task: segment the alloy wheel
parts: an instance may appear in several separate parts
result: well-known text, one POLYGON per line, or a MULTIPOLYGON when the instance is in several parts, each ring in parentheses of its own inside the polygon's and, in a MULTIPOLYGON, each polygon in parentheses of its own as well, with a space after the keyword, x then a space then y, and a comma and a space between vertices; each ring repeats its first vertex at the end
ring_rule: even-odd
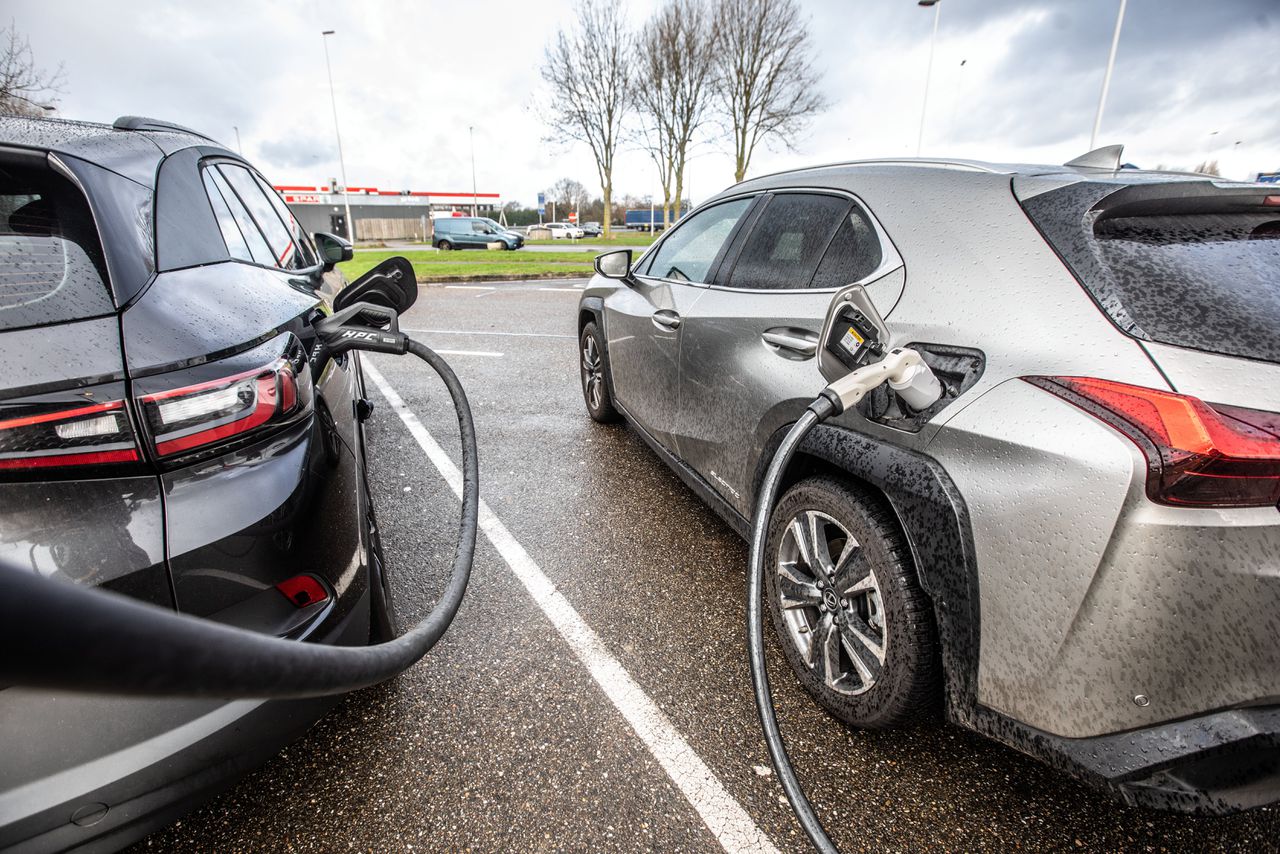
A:
POLYGON ((813 510, 803 510, 790 519, 780 543, 776 566, 776 590, 789 638, 809 668, 815 671, 829 688, 844 695, 859 695, 873 687, 883 671, 887 644, 886 617, 877 578, 857 540, 832 516, 813 510))
POLYGON ((603 401, 604 383, 601 358, 594 335, 585 335, 582 346, 582 378, 589 405, 593 411, 598 411, 603 401))

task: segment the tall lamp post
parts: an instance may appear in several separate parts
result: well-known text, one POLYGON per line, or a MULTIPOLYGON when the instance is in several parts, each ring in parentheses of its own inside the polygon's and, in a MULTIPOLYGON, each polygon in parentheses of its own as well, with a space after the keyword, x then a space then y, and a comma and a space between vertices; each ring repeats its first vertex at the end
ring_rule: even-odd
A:
POLYGON ((917 158, 921 155, 927 108, 933 62, 940 15, 940 0, 918 0, 918 5, 922 7, 933 7, 935 12, 932 31, 932 35, 929 54, 918 135, 916 154, 917 158))
POLYGON ((478 217, 477 191, 474 149, 474 128, 469 126, 470 144, 471 167, 473 182, 473 204, 472 217, 478 217))
POLYGON ((1105 71, 1097 110, 1090 141, 1090 151, 1095 148, 1102 120, 1117 51, 1127 0, 1120 0, 1108 61, 1105 71))
POLYGON ((347 180, 340 134, 335 92, 333 83, 329 53, 327 47, 327 37, 336 33, 334 30, 324 30, 322 34, 326 63, 326 67, 331 95, 331 102, 335 126, 335 135, 337 143, 340 171, 343 187, 343 197, 348 236, 353 245, 356 239, 355 222, 351 214, 347 180))

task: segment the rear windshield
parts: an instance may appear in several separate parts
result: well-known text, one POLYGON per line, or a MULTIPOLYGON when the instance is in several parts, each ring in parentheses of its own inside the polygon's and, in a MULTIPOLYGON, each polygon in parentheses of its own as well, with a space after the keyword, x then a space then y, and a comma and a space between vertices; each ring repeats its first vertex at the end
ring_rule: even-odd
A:
POLYGON ((1048 192, 1023 202, 1026 210, 1096 300, 1124 330, 1140 338, 1219 354, 1280 362, 1280 207, 1268 207, 1262 192, 1227 193, 1175 185, 1135 186, 1099 195, 1099 184, 1082 184, 1048 192))
POLYGON ((100 244, 86 201, 77 188, 47 167, 0 163, 0 331, 86 318, 113 312, 114 308, 106 283, 107 279, 100 244))

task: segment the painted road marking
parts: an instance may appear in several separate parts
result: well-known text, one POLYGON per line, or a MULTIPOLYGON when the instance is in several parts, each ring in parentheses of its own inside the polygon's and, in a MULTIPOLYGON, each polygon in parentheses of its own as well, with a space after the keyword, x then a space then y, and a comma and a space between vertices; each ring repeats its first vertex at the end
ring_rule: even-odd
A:
MULTIPOLYGON (((599 686, 695 810, 726 852, 762 852, 778 854, 769 839, 676 729, 659 707, 649 698, 495 514, 482 499, 479 509, 479 522, 481 530, 599 686)), ((363 369, 459 499, 462 493, 462 475, 457 466, 376 368, 366 359, 363 369)))
POLYGON ((445 285, 446 290, 447 289, 480 290, 485 291, 495 290, 496 288, 489 286, 458 285, 445 285))
POLYGON ((442 349, 431 348, 438 354, 443 355, 474 356, 487 357, 503 357, 504 354, 500 352, 490 351, 462 350, 442 349))
POLYGON ((422 329, 401 327, 401 331, 411 333, 434 334, 475 335, 484 335, 499 336, 574 339, 574 335, 554 333, 538 333, 470 330, 422 329))
POLYGON ((579 293, 585 288, 571 287, 542 287, 537 289, 540 291, 549 291, 566 292, 579 293))

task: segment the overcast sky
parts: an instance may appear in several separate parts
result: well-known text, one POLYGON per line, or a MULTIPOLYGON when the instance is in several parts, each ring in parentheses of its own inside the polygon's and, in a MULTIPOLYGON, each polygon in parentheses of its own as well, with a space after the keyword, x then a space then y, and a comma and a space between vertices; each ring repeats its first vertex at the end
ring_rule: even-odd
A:
MULTIPOLYGON (((339 174, 320 30, 336 29, 329 39, 348 180, 354 186, 437 191, 471 191, 468 127, 473 127, 478 189, 531 205, 537 192, 568 175, 591 187, 598 185, 589 152, 550 144, 535 107, 544 46, 575 14, 572 0, 367 2, 226 0, 217 4, 144 0, 111 3, 62 0, 6 0, 6 14, 31 41, 38 63, 67 67, 60 116, 109 122, 122 113, 157 116, 199 129, 234 148, 237 126, 244 153, 276 184, 315 184, 339 174)), ((1224 175, 1245 178, 1280 166, 1280 0, 1129 0, 1099 144, 1122 142, 1131 163, 1191 167, 1207 158, 1220 159, 1224 175)), ((1057 164, 1086 151, 1119 0, 943 0, 922 153, 1057 164)), ((758 150, 748 175, 813 163, 915 153, 933 13, 910 0, 802 0, 830 107, 791 148, 758 150)), ((732 160, 719 140, 700 145, 687 183, 695 203, 732 183, 732 160)), ((627 151, 619 160, 614 193, 657 193, 655 172, 645 154, 627 151)), ((618 0, 638 25, 658 0, 618 0)))

